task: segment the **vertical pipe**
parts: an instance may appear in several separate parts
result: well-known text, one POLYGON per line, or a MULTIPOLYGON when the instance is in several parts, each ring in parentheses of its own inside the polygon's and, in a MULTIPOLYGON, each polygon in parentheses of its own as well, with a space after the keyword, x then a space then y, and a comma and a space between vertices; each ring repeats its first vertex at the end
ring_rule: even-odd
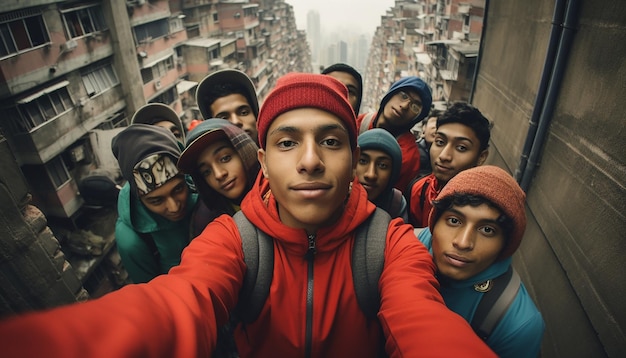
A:
POLYGON ((569 55, 575 32, 578 18, 579 0, 570 0, 567 5, 565 15, 565 19, 556 57, 554 67, 547 91, 546 101, 542 109, 536 134, 533 142, 528 161, 521 178, 520 185, 523 190, 527 191, 534 174, 535 169, 538 165, 538 159, 542 150, 548 130, 554 111, 560 87, 566 67, 565 66, 569 55))
POLYGON ((556 0, 555 7, 553 13, 552 26, 550 34, 546 56, 533 109, 529 123, 529 127, 524 145, 523 147, 519 166, 515 173, 516 181, 521 182, 523 174, 526 168, 528 159, 535 137, 537 131, 539 118, 544 105, 545 95, 551 78, 557 50, 562 31, 562 24, 567 0, 556 0))

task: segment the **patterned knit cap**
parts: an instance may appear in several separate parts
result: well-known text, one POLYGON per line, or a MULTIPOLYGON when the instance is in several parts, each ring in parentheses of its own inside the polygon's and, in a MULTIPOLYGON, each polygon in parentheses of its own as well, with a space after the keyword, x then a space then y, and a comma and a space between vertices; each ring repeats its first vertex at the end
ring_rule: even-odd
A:
POLYGON ((132 124, 116 135, 112 140, 112 151, 118 162, 123 178, 128 181, 131 188, 131 194, 139 196, 144 195, 158 188, 178 174, 178 170, 175 164, 180 154, 180 149, 177 140, 170 131, 158 126, 143 124, 132 124))
MULTIPOLYGON (((468 194, 482 197, 488 200, 513 221, 513 228, 509 238, 498 259, 504 259, 510 257, 516 251, 520 244, 526 227, 525 194, 518 184, 509 173, 498 167, 490 165, 482 165, 462 171, 451 179, 444 187, 434 201, 439 201, 455 194, 468 194)), ((429 217, 429 226, 432 233, 437 209, 433 207, 429 217)))
POLYGON ((353 109, 348 100, 348 92, 346 86, 334 78, 326 75, 303 73, 289 73, 278 79, 275 87, 266 97, 260 110, 257 123, 260 147, 265 149, 267 132, 274 119, 285 112, 300 108, 315 108, 323 110, 335 115, 341 119, 349 132, 351 147, 355 150, 357 143, 356 120, 353 109))

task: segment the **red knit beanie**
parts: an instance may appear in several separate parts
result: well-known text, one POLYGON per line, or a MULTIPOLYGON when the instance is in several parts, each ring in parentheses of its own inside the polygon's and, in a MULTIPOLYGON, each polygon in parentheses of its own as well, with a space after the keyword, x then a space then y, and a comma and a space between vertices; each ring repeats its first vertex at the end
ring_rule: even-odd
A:
POLYGON ((258 116, 257 123, 260 147, 265 150, 267 131, 275 118, 288 111, 300 108, 317 108, 333 114, 340 118, 344 123, 350 135, 350 142, 353 150, 356 146, 356 120, 354 112, 348 100, 348 90, 342 83, 330 76, 318 74, 300 73, 289 73, 278 79, 275 87, 264 100, 258 116))
MULTIPOLYGON (((498 167, 490 165, 484 165, 462 171, 451 179, 444 187, 434 201, 438 201, 455 194, 467 194, 479 196, 488 200, 501 210, 505 215, 512 219, 513 223, 513 228, 507 243, 500 255, 497 259, 503 259, 511 256, 516 251, 520 244, 526 227, 525 198, 524 192, 510 174, 498 167)), ((429 220, 429 226, 432 233, 437 210, 434 206, 430 213, 429 220)))

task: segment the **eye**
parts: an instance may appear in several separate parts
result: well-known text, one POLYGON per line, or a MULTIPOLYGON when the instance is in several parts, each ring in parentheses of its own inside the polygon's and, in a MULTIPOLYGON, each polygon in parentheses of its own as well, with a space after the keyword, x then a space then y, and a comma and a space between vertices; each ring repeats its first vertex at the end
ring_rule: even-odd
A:
POLYGON ((174 193, 179 193, 183 192, 186 188, 186 184, 183 182, 182 182, 176 186, 173 190, 174 193))
POLYGON ((203 177, 205 178, 209 176, 211 174, 211 170, 209 168, 205 168, 200 170, 199 169, 199 174, 203 177))
POLYGON ((277 147, 281 149, 288 149, 293 147, 297 144, 296 143, 295 141, 287 140, 281 140, 281 141, 277 143, 277 147))
POLYGON ((332 138, 328 138, 321 141, 322 145, 323 145, 331 147, 338 147, 342 144, 341 143, 338 139, 332 138))
POLYGON ((409 97, 405 92, 401 91, 399 93, 402 100, 406 100, 410 98, 409 97))
POLYGON ((359 158, 358 164, 363 165, 367 165, 369 161, 367 160, 369 159, 365 158, 361 157, 362 158, 359 158))
POLYGON ((379 169, 386 170, 391 167, 390 166, 388 163, 384 162, 379 162, 377 165, 379 169))
POLYGON ((432 142, 436 145, 436 146, 441 147, 445 145, 445 141, 442 139, 438 137, 432 142))
POLYGON ((459 145, 458 144, 457 149, 460 152, 464 152, 468 150, 467 146, 463 145, 459 145))
POLYGON ((451 217, 446 218, 446 221, 449 226, 455 226, 455 227, 460 225, 461 223, 460 219, 454 216, 449 216, 451 217))
POLYGON ((218 118, 226 120, 228 119, 228 115, 226 114, 221 113, 217 115, 216 114, 216 118, 218 118))
POLYGON ((418 105, 414 103, 412 103, 410 107, 411 111, 416 114, 419 114, 421 110, 421 107, 418 105))
POLYGON ((248 108, 244 108, 240 110, 239 113, 240 116, 246 116, 250 114, 251 112, 252 111, 248 108))
POLYGON ((497 233, 497 229, 491 226, 484 226, 479 228, 479 232, 480 232, 485 236, 492 237, 496 235, 497 233))
POLYGON ((219 162, 222 163, 227 163, 231 161, 232 157, 230 154, 226 154, 228 155, 225 155, 219 158, 219 162))

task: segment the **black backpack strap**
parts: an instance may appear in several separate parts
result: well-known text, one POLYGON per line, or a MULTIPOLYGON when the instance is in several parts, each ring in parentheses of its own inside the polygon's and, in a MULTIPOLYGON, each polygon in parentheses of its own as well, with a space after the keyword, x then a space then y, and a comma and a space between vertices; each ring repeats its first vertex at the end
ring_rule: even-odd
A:
POLYGON ((471 325, 478 336, 486 342, 492 332, 506 312, 515 298, 520 288, 521 280, 517 272, 510 265, 509 269, 502 275, 492 280, 492 289, 484 293, 474 314, 471 325))
POLYGON ((368 130, 370 125, 372 122, 374 118, 375 113, 367 113, 364 117, 361 123, 359 130, 359 135, 363 133, 368 130))
POLYGON ((375 212, 363 223, 357 228, 355 238, 352 254, 352 273, 356 296, 360 307, 367 317, 371 319, 376 318, 380 305, 380 296, 378 288, 378 284, 384 265, 384 253, 388 228, 391 218, 389 214, 382 209, 376 208, 375 212))
MULTIPOLYGON (((420 195, 420 207, 423 215, 425 199, 427 189, 429 185, 429 184, 427 181, 422 187, 422 189, 420 195)), ((427 223, 423 226, 428 226, 428 223, 427 223)))
POLYGON ((239 319, 245 323, 250 323, 256 320, 260 313, 265 303, 268 296, 273 274, 274 263, 273 240, 266 234, 253 225, 245 216, 242 211, 238 211, 233 217, 238 227, 240 233, 245 261, 247 268, 239 298, 236 310, 239 319))
POLYGON ((156 261, 158 267, 160 264, 160 254, 157 247, 155 242, 154 239, 150 233, 135 232, 137 233, 137 234, 141 239, 148 247, 148 248, 152 254, 156 261))

